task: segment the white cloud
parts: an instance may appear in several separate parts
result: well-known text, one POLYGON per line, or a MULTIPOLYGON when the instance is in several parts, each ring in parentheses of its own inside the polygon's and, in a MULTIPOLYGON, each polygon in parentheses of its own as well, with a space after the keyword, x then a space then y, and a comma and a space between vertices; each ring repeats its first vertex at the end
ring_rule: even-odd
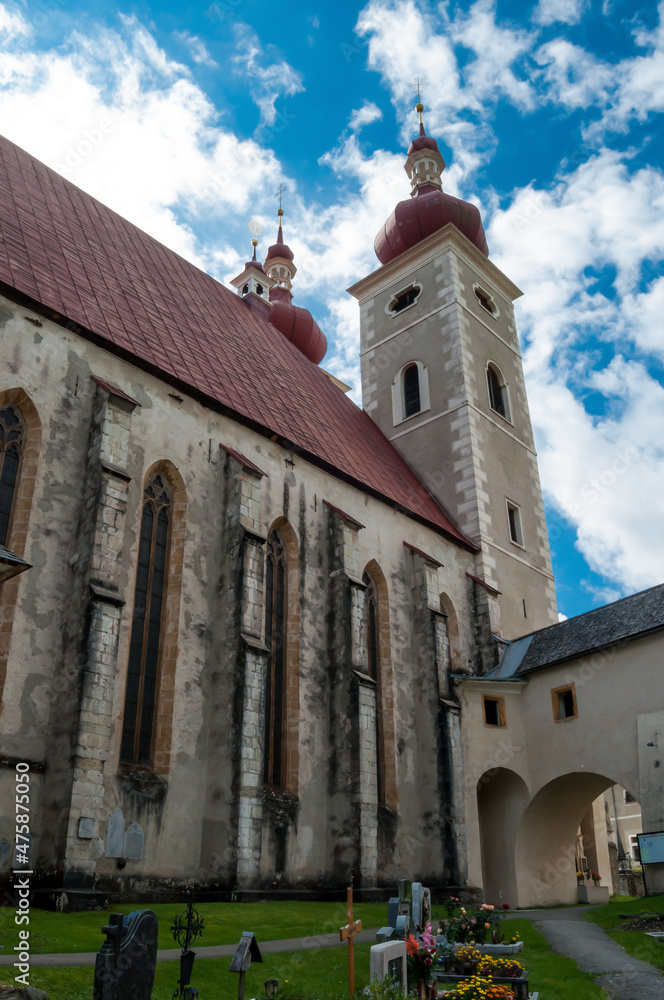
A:
POLYGON ((353 111, 349 123, 349 128, 354 132, 358 132, 365 126, 374 122, 382 119, 382 111, 377 105, 371 102, 365 102, 361 108, 353 111))
POLYGON ((0 37, 5 41, 18 36, 26 36, 30 33, 30 29, 27 23, 19 12, 15 11, 11 11, 4 5, 0 3, 0 37))
POLYGON ((589 5, 588 0, 540 0, 533 13, 533 19, 537 24, 548 25, 559 22, 570 25, 578 24, 589 5))
POLYGON ((206 244, 195 237, 191 225, 182 220, 181 207, 186 204, 190 218, 214 217, 247 211, 252 195, 276 184, 282 172, 273 154, 251 141, 242 141, 217 125, 215 108, 192 80, 186 67, 170 60, 135 19, 125 19, 119 32, 99 28, 93 38, 74 33, 67 46, 68 54, 51 51, 48 59, 16 50, 4 55, 1 77, 4 134, 188 259, 214 271, 231 248, 222 241, 231 238, 231 226, 224 227, 221 244, 206 244))
POLYGON ((261 125, 273 126, 277 117, 276 100, 282 96, 291 96, 304 91, 301 75, 285 60, 265 64, 267 57, 255 32, 245 24, 235 25, 235 31, 238 51, 233 60, 237 72, 246 74, 252 82, 251 96, 261 112, 261 125))
POLYGON ((662 278, 640 289, 643 261, 660 259, 664 251, 664 175, 653 167, 631 173, 617 152, 605 150, 564 177, 551 191, 524 190, 517 192, 508 210, 496 212, 488 231, 494 260, 526 293, 516 305, 520 331, 525 340, 524 362, 543 485, 555 508, 577 529, 577 545, 591 568, 617 584, 623 593, 647 587, 662 580, 661 553, 649 541, 664 533, 664 443, 653 414, 664 412, 664 389, 633 352, 650 351, 661 327, 662 278), (613 298, 596 290, 596 273, 608 270, 613 276, 613 298), (584 397, 605 400, 601 416, 584 407, 584 397), (602 360, 602 344, 608 349, 608 360, 602 360))
POLYGON ((495 102, 497 95, 503 92, 516 107, 526 110, 533 109, 536 102, 534 89, 528 81, 517 76, 514 67, 532 47, 535 36, 522 29, 497 24, 495 0, 477 0, 466 15, 460 13, 455 20, 449 22, 448 29, 450 36, 454 42, 474 52, 477 58, 464 67, 463 74, 466 90, 471 90, 474 99, 483 103, 488 101, 495 102))
POLYGON ((544 67, 543 78, 548 87, 546 96, 549 101, 560 103, 569 108, 586 108, 592 105, 606 106, 615 86, 615 68, 599 60, 580 46, 571 43, 563 38, 557 38, 540 47, 536 54, 537 63, 544 67))
POLYGON ((204 42, 197 36, 190 34, 187 30, 174 32, 174 37, 187 47, 192 57, 197 64, 205 65, 215 69, 218 65, 210 54, 204 42))

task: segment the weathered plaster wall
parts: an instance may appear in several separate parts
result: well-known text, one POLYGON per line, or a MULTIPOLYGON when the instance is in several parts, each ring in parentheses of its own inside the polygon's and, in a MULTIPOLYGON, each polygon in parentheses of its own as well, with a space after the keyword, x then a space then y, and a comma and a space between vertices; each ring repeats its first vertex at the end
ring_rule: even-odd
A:
MULTIPOLYGON (((661 829, 663 796, 657 747, 647 747, 663 717, 662 710, 654 711, 661 689, 662 632, 601 650, 589 656, 528 674, 526 679, 514 682, 473 680, 459 682, 464 722, 463 733, 470 882, 488 885, 479 867, 484 853, 485 869, 514 871, 510 885, 520 906, 576 902, 574 848, 576 831, 595 799, 615 782, 630 789, 643 807, 643 830, 661 829), (503 845, 503 861, 497 860, 495 843, 482 851, 481 839, 490 835, 490 825, 482 822, 482 814, 495 816, 498 802, 512 824, 518 818, 511 845, 503 845), (551 690, 574 683, 578 717, 556 722, 554 718, 551 690), (482 695, 505 698, 505 728, 484 725, 482 695)), ((605 834, 597 858, 604 884, 611 884, 605 834)), ((592 814, 595 827, 604 824, 603 813, 592 814)), ((489 891, 497 889, 496 877, 489 877, 489 891)))
MULTIPOLYGON (((430 594, 445 594, 456 618, 455 669, 470 669, 476 660, 471 619, 472 589, 466 574, 475 570, 472 553, 176 390, 69 331, 5 301, 0 349, 9 362, 0 374, 0 392, 19 384, 31 396, 44 428, 40 478, 36 484, 25 556, 35 567, 20 578, 1 719, 0 752, 47 763, 42 792, 34 804, 39 863, 113 885, 119 877, 141 881, 193 877, 223 884, 346 883, 349 873, 372 862, 377 882, 403 871, 436 882, 447 864, 440 824, 450 821, 458 835, 463 818, 441 805, 441 749, 430 594), (181 479, 179 507, 185 530, 169 574, 180 561, 181 586, 168 605, 176 627, 168 647, 178 653, 160 714, 160 750, 153 774, 117 768, 118 763, 143 485, 148 469, 168 467, 181 479), (280 524, 297 554, 295 579, 288 579, 294 604, 289 649, 299 647, 293 685, 299 711, 289 731, 297 786, 278 801, 262 795, 261 645, 263 540, 274 523, 280 524), (382 697, 393 703, 390 741, 397 801, 378 815, 375 840, 360 840, 357 809, 375 808, 365 794, 376 748, 353 746, 358 712, 367 720, 372 710, 359 699, 350 625, 351 587, 369 563, 377 564, 387 584, 391 670, 382 697), (114 385, 138 403, 114 423, 128 438, 121 459, 124 487, 112 498, 118 509, 106 514, 108 494, 100 449, 114 396, 91 380, 93 375, 114 385), (94 626, 93 574, 110 588, 117 635, 103 653, 116 668, 100 686, 92 675, 90 628, 94 626), (145 834, 142 859, 108 857, 110 816, 113 843, 137 823, 145 834), (406 541, 442 564, 418 591, 406 541), (363 524, 352 546, 324 499, 363 524), (72 750, 87 725, 101 727, 83 742, 91 750, 74 777, 72 750), (84 716, 102 693, 112 710, 97 722, 84 716), (94 836, 83 846, 76 836, 81 815, 94 821, 94 836), (239 451, 264 474, 253 476, 218 444, 239 451), (102 573, 93 560, 105 526, 107 564, 102 573), (121 526, 122 538, 115 561, 108 555, 114 544, 121 526), (426 642, 416 639, 416 629, 430 629, 426 642)), ((456 776, 461 766, 458 730, 451 726, 456 776)), ((12 772, 0 768, 0 797, 4 803, 12 772)), ((0 837, 11 835, 10 817, 2 810, 0 837)))

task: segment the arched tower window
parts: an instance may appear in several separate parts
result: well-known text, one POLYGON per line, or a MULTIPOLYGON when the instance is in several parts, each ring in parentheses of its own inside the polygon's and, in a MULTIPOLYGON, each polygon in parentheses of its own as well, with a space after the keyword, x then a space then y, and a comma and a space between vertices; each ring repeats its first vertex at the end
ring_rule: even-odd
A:
POLYGON ((144 492, 128 670, 120 758, 124 763, 149 764, 152 758, 153 736, 157 695, 163 612, 166 598, 166 588, 173 508, 173 493, 164 474, 155 474, 148 480, 144 492))
POLYGON ((19 410, 15 405, 10 404, 0 408, 0 545, 6 544, 9 538, 9 532, 26 440, 25 425, 19 410))
POLYGON ((404 418, 406 418, 421 412, 420 386, 418 366, 415 364, 411 364, 404 370, 403 375, 404 413, 404 418))
POLYGON ((495 412, 509 420, 511 419, 510 414, 506 382, 497 366, 491 363, 487 367, 487 376, 490 405, 495 412))
POLYGON ((265 590, 266 610, 265 640, 269 650, 267 669, 264 780, 267 785, 283 786, 285 782, 285 753, 286 749, 285 726, 287 643, 286 631, 288 598, 287 589, 288 565, 287 548, 279 531, 275 529, 268 535, 265 590))

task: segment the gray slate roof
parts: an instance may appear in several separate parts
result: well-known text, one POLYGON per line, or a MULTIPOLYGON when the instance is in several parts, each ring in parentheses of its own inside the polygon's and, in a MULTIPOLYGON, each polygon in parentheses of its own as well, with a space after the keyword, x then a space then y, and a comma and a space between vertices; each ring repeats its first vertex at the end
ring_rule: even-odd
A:
POLYGON ((14 565, 23 565, 27 566, 31 565, 24 560, 18 557, 3 545, 0 545, 0 562, 8 563, 14 565))
POLYGON ((496 679, 506 679, 526 674, 572 658, 664 628, 664 583, 573 618, 561 622, 513 641, 505 649, 497 668, 487 676, 496 679))

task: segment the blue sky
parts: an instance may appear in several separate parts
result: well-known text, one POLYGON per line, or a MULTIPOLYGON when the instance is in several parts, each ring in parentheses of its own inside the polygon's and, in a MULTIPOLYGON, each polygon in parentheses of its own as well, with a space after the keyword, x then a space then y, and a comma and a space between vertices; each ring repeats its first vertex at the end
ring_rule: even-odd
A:
POLYGON ((664 6, 607 0, 537 0, 533 3, 428 3, 370 0, 366 5, 219 0, 210 4, 122 3, 114 8, 69 0, 0 3, 0 131, 223 282, 235 275, 248 255, 251 219, 263 225, 261 249, 273 241, 277 186, 283 182, 286 235, 297 257, 296 301, 311 308, 331 343, 324 366, 355 387, 359 384, 357 304, 343 290, 376 266, 372 239, 396 202, 408 196, 403 153, 416 127, 412 80, 423 77, 427 131, 437 137, 448 165, 444 189, 480 205, 493 259, 524 291, 517 312, 550 531, 560 610, 569 616, 662 581, 664 523, 664 174, 664 6))

